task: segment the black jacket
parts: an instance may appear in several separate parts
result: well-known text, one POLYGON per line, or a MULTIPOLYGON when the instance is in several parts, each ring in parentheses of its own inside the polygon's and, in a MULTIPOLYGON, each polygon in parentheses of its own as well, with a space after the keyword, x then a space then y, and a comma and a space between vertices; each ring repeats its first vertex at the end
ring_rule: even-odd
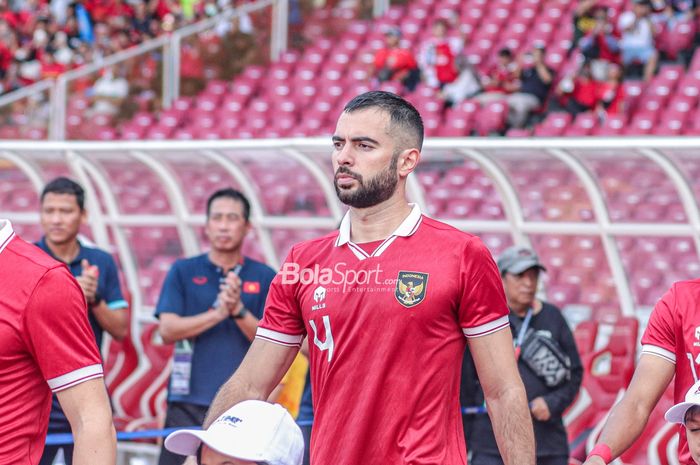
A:
MULTIPOLYGON (((562 414, 575 398, 581 385, 583 370, 581 362, 572 333, 558 308, 545 302, 541 311, 532 317, 529 327, 539 331, 548 331, 561 348, 571 359, 571 380, 551 389, 519 358, 518 367, 526 390, 528 401, 541 396, 546 402, 551 414, 550 420, 543 422, 533 419, 537 456, 569 455, 567 434, 563 424, 562 414)), ((467 438, 467 448, 474 452, 499 455, 491 423, 487 414, 480 414, 465 417, 465 434, 467 438)), ((463 364, 461 401, 464 406, 484 405, 484 396, 478 380, 472 358, 466 351, 463 364)), ((510 317, 512 331, 521 326, 523 319, 511 312, 510 317)))

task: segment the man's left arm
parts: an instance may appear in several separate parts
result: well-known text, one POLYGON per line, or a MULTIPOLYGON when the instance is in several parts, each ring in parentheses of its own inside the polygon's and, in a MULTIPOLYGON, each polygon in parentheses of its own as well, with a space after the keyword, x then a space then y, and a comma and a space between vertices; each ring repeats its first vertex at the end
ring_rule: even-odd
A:
POLYGON ((124 298, 121 291, 118 274, 114 261, 109 256, 109 260, 99 272, 104 276, 103 294, 97 297, 101 300, 93 304, 90 309, 101 327, 111 335, 115 340, 120 341, 128 334, 129 320, 128 304, 124 298))
POLYGON ((517 368, 510 329, 506 328, 483 336, 470 338, 469 345, 484 394, 489 414, 499 450, 506 465, 535 465, 535 445, 533 429, 525 390, 517 368))

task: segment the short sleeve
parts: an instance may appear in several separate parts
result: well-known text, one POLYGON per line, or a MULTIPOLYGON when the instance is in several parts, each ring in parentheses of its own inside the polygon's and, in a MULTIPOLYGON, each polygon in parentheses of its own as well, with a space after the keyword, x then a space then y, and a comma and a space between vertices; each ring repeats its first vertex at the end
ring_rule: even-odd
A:
POLYGON ((183 317, 185 310, 185 297, 183 284, 181 279, 179 262, 176 262, 170 270, 165 278, 157 304, 155 314, 157 316, 164 312, 169 313, 174 313, 183 317))
POLYGON ((50 269, 39 281, 28 302, 23 324, 25 342, 34 359, 52 391, 57 392, 71 387, 91 379, 102 377, 103 373, 100 354, 95 343, 94 335, 88 321, 86 303, 82 292, 77 282, 65 267, 50 269))
POLYGON ((459 307, 459 317, 460 325, 466 337, 479 337, 509 327, 508 312, 502 281, 494 261, 489 251, 480 239, 474 237, 467 244, 463 253, 460 273, 461 293, 459 307))
POLYGON ((651 314, 649 322, 641 339, 642 347, 642 353, 659 356, 675 364, 676 360, 675 349, 676 351, 676 341, 673 317, 676 305, 675 287, 672 287, 658 302, 651 314))
POLYGON ((126 308, 128 305, 123 295, 121 290, 117 268, 115 263, 111 256, 107 255, 107 259, 105 262, 105 269, 101 271, 105 278, 104 285, 105 289, 102 295, 106 303, 108 308, 114 310, 126 308))
POLYGON ((288 275, 285 271, 298 266, 293 257, 294 249, 292 249, 279 272, 271 282, 266 302, 264 314, 257 331, 256 337, 278 344, 290 346, 300 346, 305 334, 305 329, 301 310, 297 299, 298 281, 287 279, 288 275))

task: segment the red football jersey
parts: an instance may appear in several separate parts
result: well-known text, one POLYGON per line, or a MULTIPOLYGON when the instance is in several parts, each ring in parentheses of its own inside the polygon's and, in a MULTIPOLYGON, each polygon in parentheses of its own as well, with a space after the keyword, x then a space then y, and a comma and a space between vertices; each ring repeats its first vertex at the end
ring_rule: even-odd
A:
POLYGON ((24 241, 14 234, 9 222, 0 220, 0 342, 0 455, 0 463, 25 464, 37 464, 42 454, 51 403, 51 394, 91 379, 102 377, 101 359, 87 317, 87 307, 81 289, 66 267, 50 257, 35 246, 24 241))
MULTIPOLYGON (((675 364, 674 403, 683 402, 687 391, 698 379, 700 371, 700 305, 700 279, 675 283, 656 305, 651 315, 650 320, 642 338, 642 353, 660 356, 675 364)), ((679 451, 680 463, 686 465, 694 465, 688 449, 685 428, 680 428, 679 451)))
POLYGON ((280 344, 298 345, 308 332, 314 407, 314 422, 311 449, 311 462, 318 465, 394 464, 399 465, 459 465, 467 462, 459 400, 461 365, 467 337, 477 337, 508 328, 507 308, 500 276, 488 250, 478 238, 422 215, 418 207, 414 205, 412 212, 389 238, 380 243, 371 254, 351 241, 349 215, 345 217, 338 232, 294 246, 269 290, 264 317, 258 330, 257 337, 280 344))

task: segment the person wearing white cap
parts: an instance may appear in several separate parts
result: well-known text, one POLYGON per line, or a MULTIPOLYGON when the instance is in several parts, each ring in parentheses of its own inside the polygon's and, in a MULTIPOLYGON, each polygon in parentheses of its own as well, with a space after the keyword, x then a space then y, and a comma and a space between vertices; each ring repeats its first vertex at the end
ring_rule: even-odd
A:
POLYGON ((302 433, 287 410, 280 405, 256 400, 248 400, 236 404, 220 416, 205 430, 195 430, 185 429, 173 432, 165 440, 165 448, 171 452, 182 455, 197 456, 197 465, 235 465, 254 464, 277 465, 301 465, 304 451, 304 442, 302 433))
POLYGON ((679 403, 670 408, 665 414, 665 419, 670 422, 684 425, 690 453, 695 463, 700 464, 700 381, 698 381, 687 391, 684 402, 679 403))

